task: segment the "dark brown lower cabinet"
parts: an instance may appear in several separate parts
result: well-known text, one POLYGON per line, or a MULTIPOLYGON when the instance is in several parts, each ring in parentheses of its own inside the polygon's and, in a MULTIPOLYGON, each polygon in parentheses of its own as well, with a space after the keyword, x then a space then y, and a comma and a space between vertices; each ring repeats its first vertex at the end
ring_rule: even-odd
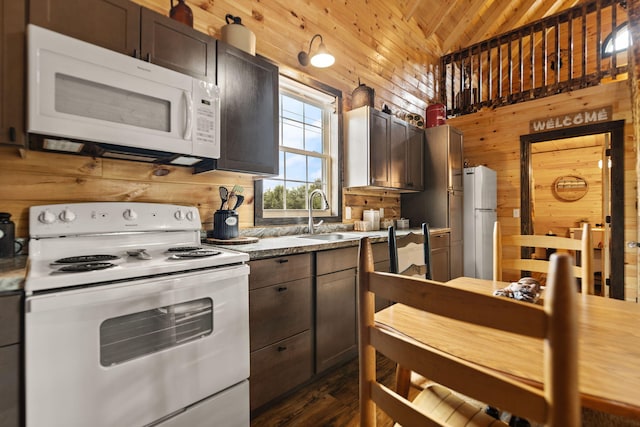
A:
POLYGON ((316 258, 315 315, 316 373, 320 373, 332 367, 349 360, 357 355, 357 344, 356 279, 357 247, 350 247, 316 252, 316 258))
POLYGON ((250 261, 251 272, 249 282, 250 352, 250 406, 252 411, 257 409, 312 377, 313 373, 312 284, 312 253, 303 254, 250 261))
POLYGON ((432 234, 431 239, 431 254, 433 279, 437 281, 445 282, 451 279, 450 267, 451 263, 450 256, 450 233, 442 233, 440 234, 432 234))
POLYGON ((20 345, 16 344, 3 347, 0 347, 0 426, 7 427, 17 427, 21 425, 20 420, 20 345))
POLYGON ((318 276, 316 280, 316 372, 321 372, 329 368, 351 359, 357 354, 357 334, 356 327, 357 323, 356 302, 356 269, 352 268, 339 272, 318 276))
POLYGON ((21 405, 22 399, 21 372, 22 368, 21 357, 21 330, 22 294, 18 292, 0 294, 0 427, 17 427, 22 425, 22 416, 21 405))
POLYGON ((312 343, 311 332, 308 330, 273 344, 251 353, 251 374, 250 378, 251 400, 251 410, 255 409, 302 383, 311 377, 313 369, 311 357, 312 351, 312 343))

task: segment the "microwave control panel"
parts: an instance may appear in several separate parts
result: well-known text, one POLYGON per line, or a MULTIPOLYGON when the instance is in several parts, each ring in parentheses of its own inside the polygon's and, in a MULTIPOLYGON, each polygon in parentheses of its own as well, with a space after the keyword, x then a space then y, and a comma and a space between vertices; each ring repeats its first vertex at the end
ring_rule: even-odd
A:
POLYGON ((193 124, 194 140, 195 144, 212 144, 217 145, 218 156, 214 156, 219 158, 219 141, 220 111, 220 92, 218 87, 213 83, 202 80, 194 80, 193 106, 195 119, 193 124))

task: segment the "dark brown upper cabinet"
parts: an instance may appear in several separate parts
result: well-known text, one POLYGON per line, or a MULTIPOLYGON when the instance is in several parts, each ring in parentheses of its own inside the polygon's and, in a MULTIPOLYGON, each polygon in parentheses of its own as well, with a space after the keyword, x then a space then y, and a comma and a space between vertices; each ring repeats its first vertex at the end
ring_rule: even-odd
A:
POLYGON ((26 12, 26 4, 24 0, 0 1, 0 143, 23 146, 25 141, 24 90, 25 66, 25 29, 24 25, 26 12))
POLYGON ((147 9, 127 0, 30 0, 29 22, 42 27, 109 49, 153 63, 194 77, 215 80, 215 39, 168 17, 147 9))
POLYGON ((258 55, 254 56, 218 40, 217 54, 218 66, 217 82, 221 92, 221 156, 217 163, 217 169, 264 175, 278 175, 278 158, 279 138, 278 123, 279 89, 278 66, 258 55))

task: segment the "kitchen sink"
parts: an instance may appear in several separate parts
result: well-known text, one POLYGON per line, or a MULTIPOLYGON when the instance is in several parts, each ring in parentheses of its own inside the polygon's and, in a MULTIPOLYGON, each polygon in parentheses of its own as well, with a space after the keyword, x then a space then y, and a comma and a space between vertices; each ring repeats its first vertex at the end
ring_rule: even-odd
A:
POLYGON ((296 236, 299 238, 319 240, 328 241, 351 240, 355 240, 359 238, 358 236, 352 236, 335 233, 331 233, 329 234, 322 234, 306 235, 296 236))

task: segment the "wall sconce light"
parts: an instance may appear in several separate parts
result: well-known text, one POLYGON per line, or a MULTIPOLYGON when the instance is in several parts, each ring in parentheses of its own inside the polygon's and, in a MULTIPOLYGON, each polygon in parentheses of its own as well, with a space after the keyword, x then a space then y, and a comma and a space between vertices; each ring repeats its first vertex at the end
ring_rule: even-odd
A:
POLYGON ((319 33, 313 36, 310 42, 309 48, 309 52, 300 51, 298 55, 298 60, 301 65, 306 66, 310 63, 314 66, 318 68, 325 68, 331 66, 335 61, 334 56, 329 53, 326 48, 323 42, 322 36, 319 33), (316 38, 320 38, 320 44, 317 51, 314 55, 310 57, 313 42, 316 38))

